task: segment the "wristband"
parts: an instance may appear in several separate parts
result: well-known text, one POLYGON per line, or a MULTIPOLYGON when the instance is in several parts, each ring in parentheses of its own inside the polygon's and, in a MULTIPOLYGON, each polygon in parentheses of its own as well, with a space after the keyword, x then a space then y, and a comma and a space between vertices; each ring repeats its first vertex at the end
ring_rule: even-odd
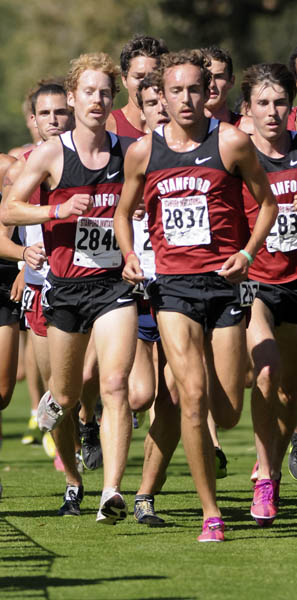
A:
POLYGON ((242 248, 239 252, 244 255, 247 259, 249 263, 249 266, 252 265, 252 264, 254 261, 253 257, 245 250, 243 249, 242 248))
POLYGON ((50 219, 54 219, 55 217, 55 207, 56 209, 55 205, 51 205, 50 207, 49 216, 50 219))
POLYGON ((60 204, 57 204, 55 210, 55 219, 59 219, 59 214, 60 204))
POLYGON ((29 248, 26 246, 23 251, 22 260, 23 261, 25 261, 25 251, 29 248))
POLYGON ((127 252, 124 258, 125 264, 127 261, 127 257, 128 259, 129 255, 133 255, 132 254, 136 256, 135 252, 132 250, 128 252, 127 252))

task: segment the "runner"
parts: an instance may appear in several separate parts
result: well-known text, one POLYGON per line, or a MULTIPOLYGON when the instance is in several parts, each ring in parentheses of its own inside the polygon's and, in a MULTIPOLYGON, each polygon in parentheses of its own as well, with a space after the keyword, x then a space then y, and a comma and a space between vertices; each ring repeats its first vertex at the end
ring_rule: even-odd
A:
POLYGON ((248 137, 229 124, 210 121, 204 115, 204 104, 208 97, 209 74, 204 56, 196 51, 165 54, 161 59, 160 75, 162 87, 171 121, 129 148, 126 159, 124 188, 115 218, 115 232, 126 262, 123 275, 126 280, 136 283, 143 280, 143 274, 133 248, 131 218, 137 204, 144 194, 151 240, 156 259, 157 280, 151 286, 151 298, 156 311, 163 347, 177 384, 181 406, 181 423, 183 444, 203 510, 204 522, 199 541, 224 541, 224 526, 215 496, 214 452, 207 425, 207 399, 203 353, 205 347, 209 372, 216 380, 220 402, 212 408, 215 421, 226 428, 234 426, 238 422, 242 408, 245 361, 245 308, 241 306, 236 283, 246 279, 249 264, 262 244, 276 217, 277 211, 275 202, 263 170, 259 165, 248 137), (256 227, 248 243, 241 193, 242 177, 246 182, 261 206, 256 227))
MULTIPOLYGON (((127 517, 127 506, 120 492, 120 485, 126 463, 131 433, 131 417, 127 394, 128 377, 135 353, 137 315, 129 285, 121 280, 122 258, 113 234, 113 216, 122 185, 123 154, 119 139, 105 131, 105 123, 111 109, 114 96, 117 90, 116 81, 118 70, 108 55, 102 53, 84 54, 71 62, 71 68, 67 77, 68 103, 74 110, 76 125, 73 132, 67 132, 57 139, 51 139, 32 152, 20 179, 15 182, 8 197, 3 220, 8 224, 28 224, 43 223, 45 231, 45 247, 50 266, 50 271, 44 285, 44 313, 47 319, 51 372, 50 390, 41 400, 38 412, 38 420, 41 430, 53 430, 60 422, 62 431, 65 416, 80 399, 84 357, 92 325, 100 371, 100 392, 104 406, 101 424, 101 439, 104 461, 104 487, 97 517, 98 522, 112 524, 127 517), (28 201, 34 190, 42 182, 41 206, 30 206, 28 201)), ((69 458, 72 468, 68 478, 62 513, 72 509, 72 514, 79 514, 83 491, 81 477, 77 470, 73 449, 68 446, 69 458)))
MULTIPOLYGON (((296 91, 294 76, 282 63, 255 65, 246 70, 242 83, 242 90, 254 123, 254 133, 252 137, 260 162, 266 171, 272 190, 278 200, 279 212, 277 220, 249 271, 250 278, 261 283, 252 310, 252 315, 247 334, 249 351, 254 365, 255 381, 252 393, 252 412, 258 463, 251 514, 260 526, 271 525, 278 511, 282 462, 297 419, 297 377, 296 370, 297 346, 297 214, 293 204, 296 195, 297 165, 297 138, 295 134, 287 131, 287 121, 296 91)), ((244 196, 246 209, 251 229, 255 226, 259 208, 246 188, 244 196)))

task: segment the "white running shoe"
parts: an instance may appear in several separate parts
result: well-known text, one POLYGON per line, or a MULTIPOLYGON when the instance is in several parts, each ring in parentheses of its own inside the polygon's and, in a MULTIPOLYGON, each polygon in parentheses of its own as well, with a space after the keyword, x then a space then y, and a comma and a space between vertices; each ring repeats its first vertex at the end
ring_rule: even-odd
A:
POLYGON ((42 397, 39 403, 37 414, 37 422, 40 430, 45 432, 48 431, 52 431, 60 423, 64 416, 65 411, 62 408, 55 400, 51 394, 48 390, 42 397))
POLYGON ((97 515, 96 521, 104 524, 111 525, 115 525, 118 521, 122 521, 126 518, 128 513, 128 509, 124 499, 120 493, 115 491, 111 488, 107 488, 102 494, 100 505, 97 515))

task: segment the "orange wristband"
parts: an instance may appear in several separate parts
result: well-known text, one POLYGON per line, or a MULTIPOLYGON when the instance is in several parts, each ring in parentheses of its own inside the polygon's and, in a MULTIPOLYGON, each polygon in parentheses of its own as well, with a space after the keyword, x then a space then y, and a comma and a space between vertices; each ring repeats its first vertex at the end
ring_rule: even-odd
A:
POLYGON ((127 252, 124 258, 125 264, 127 261, 127 257, 128 259, 129 255, 133 255, 132 254, 136 256, 135 252, 132 250, 128 252, 127 252))

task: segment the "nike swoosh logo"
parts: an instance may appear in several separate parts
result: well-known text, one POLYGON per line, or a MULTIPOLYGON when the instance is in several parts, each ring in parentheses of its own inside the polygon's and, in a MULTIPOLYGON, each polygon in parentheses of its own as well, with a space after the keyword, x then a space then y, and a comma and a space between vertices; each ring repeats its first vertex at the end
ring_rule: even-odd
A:
POLYGON ((202 158, 203 159, 196 158, 195 160, 195 164, 197 164, 198 165, 210 160, 212 157, 211 155, 210 157, 202 158))
POLYGON ((292 167, 297 165, 297 160, 295 161, 291 160, 290 162, 290 166, 292 166, 292 167))
POLYGON ((120 171, 117 171, 113 173, 107 173, 107 179, 110 179, 116 176, 120 171))
POLYGON ((117 301, 118 303, 122 303, 131 302, 135 300, 132 298, 118 298, 117 301))
POLYGON ((233 308, 231 308, 230 313, 232 315, 236 315, 241 313, 243 311, 241 310, 236 310, 233 308))

